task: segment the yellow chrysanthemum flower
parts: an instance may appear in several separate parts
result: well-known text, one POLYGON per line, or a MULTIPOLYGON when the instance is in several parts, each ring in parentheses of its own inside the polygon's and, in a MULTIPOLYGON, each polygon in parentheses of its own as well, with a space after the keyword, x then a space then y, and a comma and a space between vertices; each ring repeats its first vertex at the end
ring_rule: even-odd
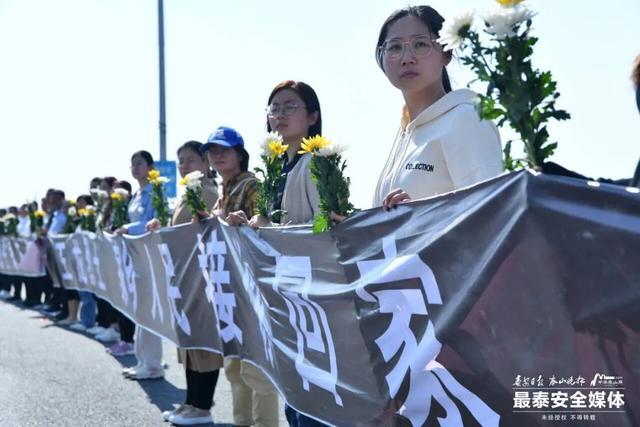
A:
POLYGON ((86 216, 88 213, 86 209, 80 209, 77 211, 78 215, 82 216, 86 216))
POLYGON ((122 200, 122 195, 116 192, 115 192, 110 195, 111 199, 115 201, 119 201, 122 200))
POLYGON ((35 215, 36 217, 41 218, 45 216, 47 214, 42 210, 37 210, 35 213, 35 215))
POLYGON ((158 170, 154 169, 153 169, 149 171, 148 175, 148 179, 151 181, 156 180, 159 176, 160 178, 160 173, 158 170))
POLYGON ((303 141, 301 145, 301 149, 298 153, 300 154, 313 153, 331 144, 331 142, 326 138, 317 134, 316 136, 309 138, 303 138, 303 141))
POLYGON ((520 3, 525 0, 496 0, 498 3, 505 7, 510 7, 516 5, 520 3))
POLYGON ((186 176, 182 178, 179 181, 179 185, 184 186, 186 186, 189 181, 189 180, 186 176))
POLYGON ((279 140, 275 140, 268 143, 268 147, 270 155, 271 158, 275 158, 280 156, 285 153, 289 146, 285 144, 284 144, 279 140))

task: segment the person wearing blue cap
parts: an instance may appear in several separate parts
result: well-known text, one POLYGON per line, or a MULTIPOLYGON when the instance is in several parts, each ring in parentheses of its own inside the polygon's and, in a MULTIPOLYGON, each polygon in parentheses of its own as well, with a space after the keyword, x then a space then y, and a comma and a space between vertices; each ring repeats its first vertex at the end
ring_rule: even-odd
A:
MULTIPOLYGON (((220 176, 222 180, 222 194, 214 206, 212 214, 221 218, 231 225, 238 225, 245 222, 247 217, 251 217, 255 213, 257 197, 257 180, 254 174, 248 171, 249 155, 244 146, 244 142, 240 134, 232 128, 221 126, 212 133, 205 144, 201 148, 201 152, 206 155, 210 165, 220 176)), ((270 423, 262 423, 259 418, 254 420, 251 414, 252 402, 252 391, 240 376, 239 364, 237 360, 226 359, 225 364, 225 373, 231 385, 234 417, 234 424, 240 426, 256 425, 261 426, 270 426, 270 423), (235 368, 231 370, 226 369, 229 364, 235 368)), ((277 426, 277 394, 271 400, 275 399, 275 417, 277 426)), ((253 406, 259 407, 259 398, 253 406)), ((176 416, 169 420, 175 424, 176 416)))
POLYGON ((243 214, 251 216, 256 209, 256 189, 257 179, 254 174, 248 171, 249 159, 249 154, 244 147, 244 141, 241 135, 233 128, 221 126, 208 137, 207 141, 201 148, 201 152, 207 157, 210 167, 218 173, 222 180, 223 191, 214 208, 212 213, 224 219, 230 224, 235 225, 241 223, 243 214))

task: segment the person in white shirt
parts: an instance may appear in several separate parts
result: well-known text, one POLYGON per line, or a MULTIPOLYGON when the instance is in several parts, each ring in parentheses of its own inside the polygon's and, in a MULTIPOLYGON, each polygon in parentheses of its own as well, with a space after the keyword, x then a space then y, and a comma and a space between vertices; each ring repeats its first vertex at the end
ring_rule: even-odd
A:
POLYGON ((18 212, 18 224, 17 229, 18 235, 25 238, 29 238, 31 235, 31 223, 29 215, 27 204, 23 204, 20 208, 18 212))
POLYGON ((452 90, 446 68, 451 59, 451 52, 443 52, 443 47, 436 42, 444 20, 438 12, 429 6, 413 6, 394 12, 383 24, 378 38, 376 56, 378 63, 391 83, 402 92, 405 102, 400 129, 378 182, 373 201, 374 205, 389 209, 399 203, 453 191, 493 177, 503 171, 502 154, 499 135, 493 123, 480 120, 475 109, 476 94, 468 89, 452 90))

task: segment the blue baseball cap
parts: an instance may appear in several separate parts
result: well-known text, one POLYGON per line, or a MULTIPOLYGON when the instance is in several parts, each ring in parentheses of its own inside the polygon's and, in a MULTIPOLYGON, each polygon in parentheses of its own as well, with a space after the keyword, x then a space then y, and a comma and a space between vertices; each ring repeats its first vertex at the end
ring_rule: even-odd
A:
POLYGON ((217 145, 229 148, 238 147, 236 146, 244 147, 244 142, 242 136, 234 129, 229 127, 221 126, 209 135, 206 143, 201 146, 200 151, 201 153, 205 153, 212 145, 217 145))

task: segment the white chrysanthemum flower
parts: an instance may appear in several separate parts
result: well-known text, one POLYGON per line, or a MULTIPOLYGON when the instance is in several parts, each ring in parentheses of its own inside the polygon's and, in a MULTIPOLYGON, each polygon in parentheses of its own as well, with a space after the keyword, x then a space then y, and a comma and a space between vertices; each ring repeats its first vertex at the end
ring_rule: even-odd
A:
POLYGON ((5 216, 1 218, 6 221, 15 219, 16 218, 14 214, 10 213, 8 213, 4 215, 5 216))
POLYGON ((204 176, 204 174, 200 171, 197 170, 185 175, 186 181, 186 187, 193 190, 201 187, 202 183, 201 181, 204 176))
POLYGON ((166 177, 161 176, 156 179, 158 183, 164 184, 170 182, 170 179, 166 177))
POLYGON ((317 155, 323 157, 328 157, 334 155, 339 155, 343 153, 348 148, 346 145, 335 143, 330 144, 317 150, 317 155))
POLYGON ((96 189, 98 188, 95 188, 91 190, 91 195, 95 196, 98 200, 103 200, 109 197, 109 193, 105 192, 107 191, 96 189))
POLYGON ((486 13, 483 18, 487 27, 487 31, 491 34, 495 36, 498 40, 502 40, 507 37, 512 37, 516 35, 516 30, 519 25, 520 24, 532 18, 535 14, 533 11, 522 5, 512 6, 513 7, 504 8, 502 7, 493 9, 486 13))
POLYGON ((124 199, 122 200, 126 200, 129 198, 129 194, 127 190, 123 188, 115 188, 113 191, 118 194, 124 199))
POLYGON ((68 210, 68 215, 74 217, 77 215, 77 211, 75 207, 71 206, 68 210))
POLYGON ((458 48, 461 44, 464 38, 465 33, 470 29, 473 21, 474 14, 474 10, 466 10, 450 19, 445 21, 443 27, 440 32, 440 38, 436 41, 443 46, 445 51, 449 51, 458 48))
POLYGON ((267 134, 260 145, 261 156, 269 157, 271 154, 269 145, 273 142, 278 142, 283 143, 283 138, 279 133, 272 131, 267 134))

